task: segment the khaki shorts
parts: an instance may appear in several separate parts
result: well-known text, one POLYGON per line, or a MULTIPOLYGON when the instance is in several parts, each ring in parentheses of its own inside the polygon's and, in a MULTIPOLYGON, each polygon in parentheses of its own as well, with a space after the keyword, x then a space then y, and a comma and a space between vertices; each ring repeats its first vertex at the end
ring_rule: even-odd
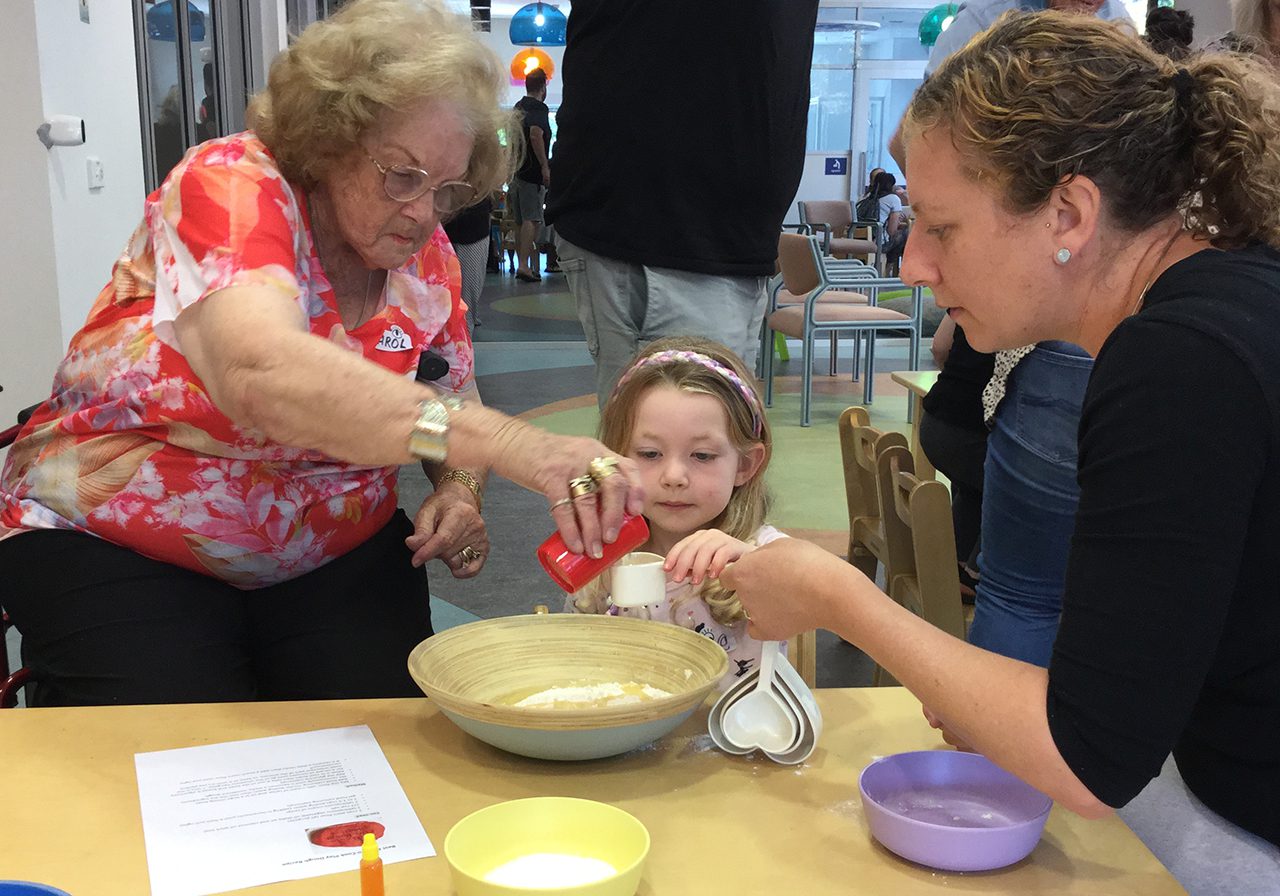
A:
POLYGON ((525 222, 543 223, 543 210, 546 190, 544 186, 527 182, 517 178, 513 178, 508 191, 508 201, 511 208, 515 223, 519 225, 525 222))

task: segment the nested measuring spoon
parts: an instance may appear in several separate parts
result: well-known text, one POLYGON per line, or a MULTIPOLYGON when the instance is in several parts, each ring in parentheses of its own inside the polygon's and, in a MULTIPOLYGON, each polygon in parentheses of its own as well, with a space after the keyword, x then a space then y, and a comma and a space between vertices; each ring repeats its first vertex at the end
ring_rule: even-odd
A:
POLYGON ((778 692, 774 677, 774 669, 780 646, 779 642, 770 641, 763 644, 759 676, 755 688, 728 705, 721 720, 721 730, 726 739, 739 748, 760 748, 766 752, 783 753, 789 750, 796 741, 799 730, 800 721, 790 703, 778 692))

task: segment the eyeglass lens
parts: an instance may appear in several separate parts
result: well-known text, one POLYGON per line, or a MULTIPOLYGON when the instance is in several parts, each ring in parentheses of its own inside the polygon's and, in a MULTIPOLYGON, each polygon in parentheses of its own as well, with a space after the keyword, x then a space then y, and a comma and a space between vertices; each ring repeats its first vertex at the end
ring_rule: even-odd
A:
MULTIPOLYGON (((407 166, 394 166, 386 169, 384 176, 385 190, 390 198, 406 202, 417 198, 430 189, 428 174, 422 170, 407 166)), ((442 214, 453 213, 465 207, 474 198, 475 192, 471 186, 463 182, 449 182, 434 188, 434 205, 437 211, 442 214)))

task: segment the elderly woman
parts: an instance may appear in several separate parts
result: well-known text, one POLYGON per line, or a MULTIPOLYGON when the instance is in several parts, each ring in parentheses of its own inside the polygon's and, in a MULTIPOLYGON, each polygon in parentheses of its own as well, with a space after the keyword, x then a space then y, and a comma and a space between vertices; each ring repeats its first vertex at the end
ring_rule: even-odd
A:
POLYGON ((1114 25, 1055 13, 1007 16, 944 64, 912 100, 907 123, 907 168, 920 200, 901 276, 929 288, 980 351, 1055 339, 1071 341, 1096 356, 1079 430, 1080 503, 1066 583, 1061 624, 1048 670, 994 654, 947 636, 892 602, 848 563, 798 540, 779 541, 743 558, 722 577, 742 598, 759 637, 780 638, 820 625, 859 645, 920 698, 951 741, 968 744, 1078 813, 1095 818, 1129 802, 1158 774, 1171 751, 1187 787, 1237 841, 1258 847, 1273 876, 1280 837, 1280 599, 1274 561, 1280 526, 1280 289, 1280 89, 1258 62, 1225 54, 1201 56, 1181 69, 1114 25))
POLYGON ((499 108, 506 70, 457 17, 433 5, 400 0, 358 0, 305 32, 272 66, 268 88, 249 108, 252 131, 196 146, 146 202, 144 217, 58 371, 52 397, 37 410, 10 453, 0 486, 0 565, 7 583, 4 605, 23 634, 24 660, 39 676, 34 703, 164 702, 406 695, 417 693, 405 669, 408 650, 432 633, 424 561, 440 557, 457 577, 478 573, 489 547, 480 513, 482 480, 488 469, 544 494, 569 548, 596 553, 615 536, 626 503, 641 507, 633 466, 592 440, 554 437, 480 405, 456 262, 439 222, 498 187, 511 167, 497 133, 518 131, 499 108), (436 488, 412 521, 397 509, 396 469, 416 459, 424 461, 436 488), (442 393, 415 381, 420 355, 430 348, 449 363, 442 393))

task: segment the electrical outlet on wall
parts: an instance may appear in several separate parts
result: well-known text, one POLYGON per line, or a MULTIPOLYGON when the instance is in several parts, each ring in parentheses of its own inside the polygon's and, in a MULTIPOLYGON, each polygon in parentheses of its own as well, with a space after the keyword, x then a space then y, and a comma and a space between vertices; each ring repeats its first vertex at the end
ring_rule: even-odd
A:
POLYGON ((104 167, 100 158, 90 156, 87 160, 88 185, 90 190, 96 190, 104 187, 105 181, 104 167))

